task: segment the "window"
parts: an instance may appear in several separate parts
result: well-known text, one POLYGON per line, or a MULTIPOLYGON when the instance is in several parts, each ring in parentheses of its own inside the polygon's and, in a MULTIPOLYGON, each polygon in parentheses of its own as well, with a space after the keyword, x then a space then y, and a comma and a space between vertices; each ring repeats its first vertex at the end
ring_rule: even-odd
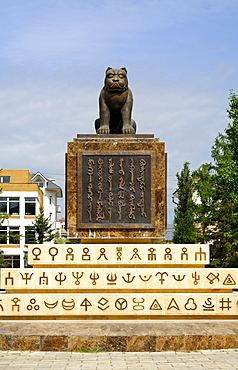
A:
POLYGON ((0 197, 0 214, 6 214, 15 215, 19 215, 19 197, 0 197))
POLYGON ((24 252, 24 268, 30 267, 28 264, 28 252, 24 252))
POLYGON ((10 226, 9 229, 9 244, 19 244, 20 242, 20 231, 18 226, 10 226))
POLYGON ((8 268, 20 268, 20 255, 6 255, 8 256, 3 256, 5 261, 8 262, 8 268))
POLYGON ((7 214, 7 199, 9 198, 5 197, 0 197, 0 214, 7 214))
POLYGON ((26 199, 25 197, 25 215, 36 215, 36 198, 27 197, 26 199))
POLYGON ((10 197, 9 200, 9 214, 12 215, 19 215, 19 197, 10 197))
POLYGON ((10 183, 10 176, 0 176, 0 183, 10 183))
POLYGON ((0 244, 7 244, 7 233, 8 229, 7 231, 7 226, 1 226, 0 229, 0 244))
POLYGON ((36 240, 35 242, 35 232, 34 227, 30 226, 26 226, 25 229, 25 244, 35 244, 36 240))
POLYGON ((0 244, 19 244, 20 242, 20 231, 19 226, 1 226, 0 229, 0 244))
POLYGON ((37 183, 40 188, 43 188, 44 185, 42 179, 41 178, 37 178, 35 181, 35 183, 37 183))

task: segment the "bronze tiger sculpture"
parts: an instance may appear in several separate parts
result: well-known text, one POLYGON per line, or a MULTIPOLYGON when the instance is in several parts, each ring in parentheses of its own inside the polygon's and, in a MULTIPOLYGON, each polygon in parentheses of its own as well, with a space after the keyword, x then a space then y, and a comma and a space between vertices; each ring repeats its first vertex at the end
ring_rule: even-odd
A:
POLYGON ((131 117, 133 102, 133 96, 131 91, 128 87, 127 71, 126 68, 115 69, 108 67, 106 71, 105 84, 100 93, 99 100, 99 114, 100 118, 95 120, 95 127, 97 134, 135 134, 136 130, 136 123, 131 117))

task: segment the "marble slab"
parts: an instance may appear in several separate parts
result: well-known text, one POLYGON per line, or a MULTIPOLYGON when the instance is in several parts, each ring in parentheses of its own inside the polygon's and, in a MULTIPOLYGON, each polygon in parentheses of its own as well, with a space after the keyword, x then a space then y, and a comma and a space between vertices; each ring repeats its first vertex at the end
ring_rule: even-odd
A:
POLYGON ((33 266, 44 265, 62 265, 73 266, 77 265, 81 266, 124 265, 145 265, 149 266, 160 265, 202 265, 209 264, 210 260, 209 249, 209 245, 203 244, 141 244, 62 244, 58 245, 56 244, 48 245, 30 244, 28 247, 28 263, 33 266))
POLYGON ((159 318, 161 316, 204 316, 238 316, 238 294, 234 293, 153 293, 114 293, 110 294, 94 293, 83 293, 75 294, 6 294, 0 296, 0 318, 8 316, 24 317, 53 316, 88 316, 89 318, 93 316, 118 316, 123 317, 128 315, 137 316, 155 316, 159 318))
POLYGON ((12 290, 49 290, 70 291, 74 290, 78 291, 95 289, 100 290, 143 290, 156 290, 201 289, 205 290, 218 289, 237 289, 238 285, 238 269, 234 268, 227 269, 223 268, 216 268, 211 269, 207 268, 140 268, 136 267, 120 268, 115 268, 109 267, 103 268, 86 268, 46 268, 24 269, 2 269, 1 276, 1 287, 9 292, 12 290))

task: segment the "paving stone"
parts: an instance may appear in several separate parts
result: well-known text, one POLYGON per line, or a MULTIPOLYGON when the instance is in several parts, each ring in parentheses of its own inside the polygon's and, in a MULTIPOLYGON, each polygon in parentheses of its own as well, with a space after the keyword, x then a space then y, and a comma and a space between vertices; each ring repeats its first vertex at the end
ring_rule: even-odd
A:
POLYGON ((26 369, 37 370, 53 369, 66 370, 80 369, 96 370, 109 370, 113 369, 120 370, 132 369, 153 370, 170 370, 174 369, 193 370, 209 370, 216 369, 233 370, 238 369, 238 350, 223 351, 205 351, 185 353, 174 352, 152 353, 144 352, 146 353, 115 353, 99 353, 89 353, 84 354, 78 353, 48 352, 44 353, 38 352, 15 352, 14 355, 10 352, 6 351, 0 351, 0 370, 6 370, 26 369))

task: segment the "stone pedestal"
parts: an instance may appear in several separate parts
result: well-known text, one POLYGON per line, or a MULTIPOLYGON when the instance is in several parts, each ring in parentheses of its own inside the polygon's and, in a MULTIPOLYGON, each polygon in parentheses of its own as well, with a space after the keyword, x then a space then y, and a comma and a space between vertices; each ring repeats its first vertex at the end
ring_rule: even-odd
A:
POLYGON ((164 238, 166 223, 166 162, 165 145, 152 135, 79 135, 72 142, 68 143, 67 164, 66 206, 67 212, 67 228, 69 239, 83 239, 83 242, 110 242, 114 239, 121 242, 134 240, 148 242, 154 238, 164 238))
POLYGON ((152 319, 177 318, 182 319, 190 317, 195 318, 229 318, 238 319, 238 296, 232 289, 237 289, 238 275, 237 269, 209 269, 204 267, 209 261, 209 245, 201 245, 148 244, 148 245, 93 244, 41 245, 29 245, 29 263, 34 269, 3 269, 1 276, 1 285, 7 292, 0 297, 0 319, 36 319, 76 319, 152 319))

